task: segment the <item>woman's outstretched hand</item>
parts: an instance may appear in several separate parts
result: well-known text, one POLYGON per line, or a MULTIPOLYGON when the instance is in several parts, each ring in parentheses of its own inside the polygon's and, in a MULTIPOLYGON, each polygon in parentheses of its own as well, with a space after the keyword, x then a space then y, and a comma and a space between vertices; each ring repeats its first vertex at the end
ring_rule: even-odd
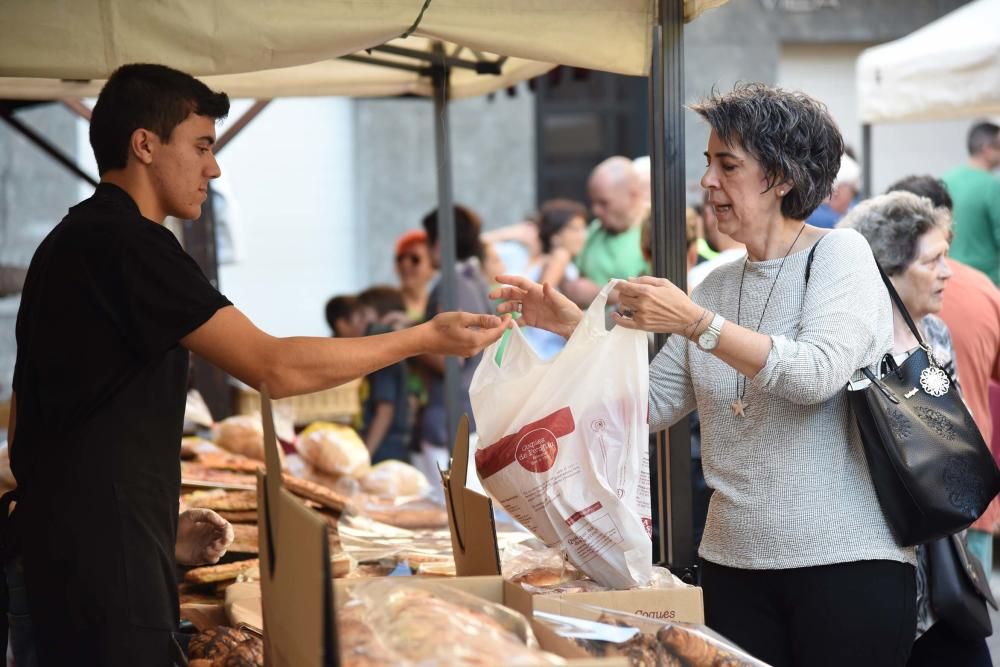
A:
POLYGON ((520 312, 519 324, 538 327, 568 338, 583 317, 583 312, 568 298, 547 284, 540 284, 519 276, 501 275, 495 279, 501 286, 491 292, 489 298, 502 300, 496 311, 501 314, 520 312))

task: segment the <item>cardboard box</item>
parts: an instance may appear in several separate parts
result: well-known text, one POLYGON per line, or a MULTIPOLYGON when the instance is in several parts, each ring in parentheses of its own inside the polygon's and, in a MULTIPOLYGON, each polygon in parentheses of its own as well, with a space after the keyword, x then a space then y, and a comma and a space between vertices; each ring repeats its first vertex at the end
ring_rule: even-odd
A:
MULTIPOLYGON (((267 472, 257 471, 258 521, 260 536, 260 600, 265 662, 270 667, 323 667, 339 665, 339 654, 336 642, 327 522, 284 489, 270 398, 266 387, 261 388, 261 411, 267 472)), ((243 604, 252 604, 252 599, 244 599, 243 604)))
MULTIPOLYGON (((451 470, 442 473, 457 576, 472 577, 501 574, 499 551, 491 499, 468 488, 469 434, 467 417, 463 416, 459 423, 453 449, 451 470)), ((704 624, 704 610, 702 589, 695 587, 664 589, 641 589, 537 595, 529 593, 519 586, 507 582, 505 595, 510 607, 519 611, 530 618, 534 610, 573 616, 573 610, 563 610, 563 601, 592 605, 635 614, 665 622, 677 621, 704 624)))

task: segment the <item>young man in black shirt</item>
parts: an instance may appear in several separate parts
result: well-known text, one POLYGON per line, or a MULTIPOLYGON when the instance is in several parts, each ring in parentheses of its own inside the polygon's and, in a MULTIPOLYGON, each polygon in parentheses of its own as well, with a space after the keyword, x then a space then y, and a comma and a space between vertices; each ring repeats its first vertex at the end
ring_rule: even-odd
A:
MULTIPOLYGON (((157 65, 129 65, 113 73, 93 110, 90 133, 102 181, 93 196, 73 208, 38 247, 27 274, 16 330, 18 348, 8 435, 18 498, 4 538, 13 543, 15 576, 10 601, 26 599, 38 665, 172 665, 177 651, 172 636, 179 614, 174 571, 178 528, 179 455, 189 351, 195 352, 251 386, 267 385, 274 397, 314 392, 374 371, 412 355, 430 353, 470 356, 498 338, 508 323, 494 317, 447 312, 426 324, 381 336, 352 339, 275 338, 261 331, 212 286, 162 223, 166 215, 198 219, 210 180, 221 174, 212 151, 216 121, 228 114, 228 98, 186 74, 157 65)), ((207 550, 217 549, 226 537, 202 525, 207 550)), ((15 621, 14 644, 18 649, 20 625, 15 621)))

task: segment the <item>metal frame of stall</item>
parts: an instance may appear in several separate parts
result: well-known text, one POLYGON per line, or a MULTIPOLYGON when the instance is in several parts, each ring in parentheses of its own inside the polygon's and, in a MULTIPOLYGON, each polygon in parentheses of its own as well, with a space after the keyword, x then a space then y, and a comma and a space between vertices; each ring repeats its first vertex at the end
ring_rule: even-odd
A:
MULTIPOLYGON (((667 99, 684 99, 683 3, 675 0, 658 0, 658 18, 652 34, 653 55, 648 79, 652 170, 652 235, 654 275, 666 278, 683 289, 686 285, 685 220, 686 196, 684 118, 681 103, 667 105, 667 99)), ((430 77, 434 87, 435 143, 439 220, 442 261, 441 283, 445 308, 455 309, 455 242, 451 148, 449 120, 449 83, 452 68, 469 68, 484 74, 498 74, 506 58, 469 60, 445 52, 444 46, 437 42, 431 54, 385 45, 368 50, 367 55, 348 55, 344 59, 417 72, 430 77), (378 52, 413 58, 421 64, 412 64, 377 57, 378 52)), ((653 561, 666 564, 686 579, 693 580, 695 563, 692 528, 691 462, 690 433, 685 419, 667 431, 656 434, 650 473, 669 484, 660 484, 658 498, 654 499, 659 539, 654 545, 653 561)), ((203 267, 216 285, 218 280, 214 238, 214 219, 210 205, 197 223, 186 222, 184 235, 202 235, 207 252, 203 267)), ((94 180, 54 146, 7 112, 1 118, 73 173, 94 185, 94 180)), ((449 432, 455 432, 458 420, 459 370, 457 358, 446 358, 446 408, 449 432)), ((271 100, 259 100, 216 141, 216 152, 221 151, 271 100)), ((89 109, 77 100, 64 100, 65 106, 89 121, 89 109)), ((195 366, 195 373, 213 370, 206 362, 195 366)), ((656 335, 657 350, 666 342, 666 335, 656 335)))

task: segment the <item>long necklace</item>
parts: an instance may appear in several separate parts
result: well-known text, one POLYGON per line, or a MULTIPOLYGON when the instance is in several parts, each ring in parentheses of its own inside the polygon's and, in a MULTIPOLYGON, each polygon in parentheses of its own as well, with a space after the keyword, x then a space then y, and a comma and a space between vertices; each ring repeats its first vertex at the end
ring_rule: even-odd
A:
MULTIPOLYGON (((806 225, 804 223, 783 257, 780 264, 774 280, 766 298, 755 332, 759 332, 768 305, 786 259, 796 244, 806 225)), ((745 411, 748 407, 743 400, 745 394, 747 381, 745 375, 742 379, 742 390, 740 384, 741 375, 737 370, 736 375, 736 399, 730 406, 734 416, 745 417, 745 411)), ((736 324, 740 327, 742 296, 745 273, 749 258, 749 253, 745 260, 741 278, 738 302, 738 310, 736 324)))

